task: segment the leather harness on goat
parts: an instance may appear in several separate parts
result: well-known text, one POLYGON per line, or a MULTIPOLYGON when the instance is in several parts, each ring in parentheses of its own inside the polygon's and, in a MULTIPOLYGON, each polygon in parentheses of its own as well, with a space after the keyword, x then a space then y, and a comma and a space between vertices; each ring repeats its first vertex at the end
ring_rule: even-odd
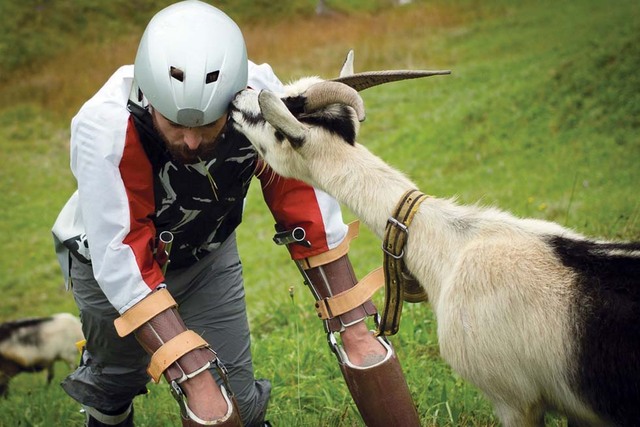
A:
POLYGON ((406 192, 397 205, 393 214, 387 222, 382 248, 384 255, 385 301, 378 327, 377 335, 393 335, 398 333, 403 301, 412 302, 426 301, 428 297, 425 291, 413 276, 408 272, 404 261, 405 247, 408 237, 408 229, 421 203, 429 197, 415 189, 406 192))

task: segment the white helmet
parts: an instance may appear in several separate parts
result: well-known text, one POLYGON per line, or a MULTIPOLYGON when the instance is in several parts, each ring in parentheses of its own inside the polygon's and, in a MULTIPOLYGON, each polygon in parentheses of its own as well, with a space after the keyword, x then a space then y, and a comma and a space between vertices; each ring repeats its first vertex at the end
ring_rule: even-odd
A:
POLYGON ((134 74, 136 96, 144 95, 151 106, 169 120, 187 127, 196 127, 211 123, 220 118, 227 110, 229 104, 236 93, 246 88, 248 71, 247 53, 242 33, 234 21, 217 8, 197 0, 187 0, 169 6, 157 13, 150 21, 142 36, 135 59, 134 74))

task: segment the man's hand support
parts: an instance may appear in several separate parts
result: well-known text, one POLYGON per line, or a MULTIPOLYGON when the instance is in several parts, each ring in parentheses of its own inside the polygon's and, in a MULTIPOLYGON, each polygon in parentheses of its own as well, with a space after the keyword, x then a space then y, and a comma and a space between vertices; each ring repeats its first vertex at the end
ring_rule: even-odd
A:
POLYGON ((207 342, 195 332, 187 329, 177 310, 177 304, 168 291, 163 288, 152 293, 131 308, 114 322, 119 336, 125 336, 133 332, 142 346, 152 356, 147 372, 157 384, 163 374, 170 385, 173 394, 180 406, 183 426, 192 426, 215 425, 222 427, 231 427, 240 426, 241 422, 235 400, 229 389, 226 371, 207 342), (226 387, 221 387, 221 392, 227 403, 227 412, 225 416, 212 422, 203 420, 197 417, 188 406, 180 384, 206 370, 213 364, 226 387))
POLYGON ((134 331, 137 339, 146 351, 152 355, 148 371, 154 382, 158 383, 163 372, 169 384, 173 381, 180 383, 194 376, 208 368, 217 358, 215 353, 206 341, 193 331, 188 330, 177 312, 177 304, 165 288, 154 292, 130 309, 114 322, 119 336, 125 336, 134 331))

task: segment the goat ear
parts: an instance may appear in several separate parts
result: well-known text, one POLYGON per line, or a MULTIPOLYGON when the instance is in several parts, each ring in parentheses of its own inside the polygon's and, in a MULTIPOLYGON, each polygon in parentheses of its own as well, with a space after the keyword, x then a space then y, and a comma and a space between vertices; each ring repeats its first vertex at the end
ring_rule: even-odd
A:
POLYGON ((287 138, 293 146, 297 148, 303 144, 306 136, 307 130, 306 126, 297 120, 293 114, 288 109, 282 100, 273 93, 264 89, 258 96, 258 102, 264 119, 287 138))
POLYGON ((355 74, 354 73, 354 51, 350 49, 342 66, 339 76, 344 77, 355 74))

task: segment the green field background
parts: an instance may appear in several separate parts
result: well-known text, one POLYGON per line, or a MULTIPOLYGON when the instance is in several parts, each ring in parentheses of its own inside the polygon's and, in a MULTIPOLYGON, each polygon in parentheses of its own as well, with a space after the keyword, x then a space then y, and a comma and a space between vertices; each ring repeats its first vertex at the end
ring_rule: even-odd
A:
MULTIPOLYGON (((399 7, 391 1, 327 1, 332 13, 315 16, 316 1, 261 1, 212 1, 233 16, 243 28, 250 57, 257 63, 268 62, 284 82, 308 75, 335 78, 347 51, 354 48, 356 71, 397 68, 453 70, 451 75, 391 84, 363 91, 367 114, 358 140, 387 162, 411 177, 427 194, 506 209, 518 215, 551 220, 598 238, 640 240, 640 8, 638 1, 558 0, 489 1, 455 0, 414 1, 399 7)), ((58 212, 76 185, 69 169, 69 120, 119 65, 132 62, 139 37, 149 16, 170 1, 12 0, 0 5, 0 221, 0 321, 64 311, 77 312, 71 293, 65 291, 49 232, 58 212)), ((256 375, 271 379, 274 386, 268 418, 277 426, 360 426, 361 422, 327 346, 321 323, 315 317, 312 298, 285 250, 272 244, 273 224, 256 181, 249 192, 244 220, 238 231, 253 341, 256 375)), ((435 320, 428 305, 405 305, 400 333, 392 338, 425 426, 498 426, 489 404, 476 389, 454 374, 439 357, 435 320)), ((0 426, 80 426, 83 418, 78 406, 57 385, 69 369, 58 363, 55 383, 46 387, 44 374, 22 374, 12 382, 10 397, 0 401, 0 426)), ((137 426, 178 425, 177 409, 163 383, 136 401, 137 426)), ((382 256, 377 239, 365 228, 352 244, 350 255, 359 278, 381 264, 382 256)), ((549 417, 547 425, 567 425, 563 418, 549 417)), ((345 208, 345 219, 355 219, 345 208)))

